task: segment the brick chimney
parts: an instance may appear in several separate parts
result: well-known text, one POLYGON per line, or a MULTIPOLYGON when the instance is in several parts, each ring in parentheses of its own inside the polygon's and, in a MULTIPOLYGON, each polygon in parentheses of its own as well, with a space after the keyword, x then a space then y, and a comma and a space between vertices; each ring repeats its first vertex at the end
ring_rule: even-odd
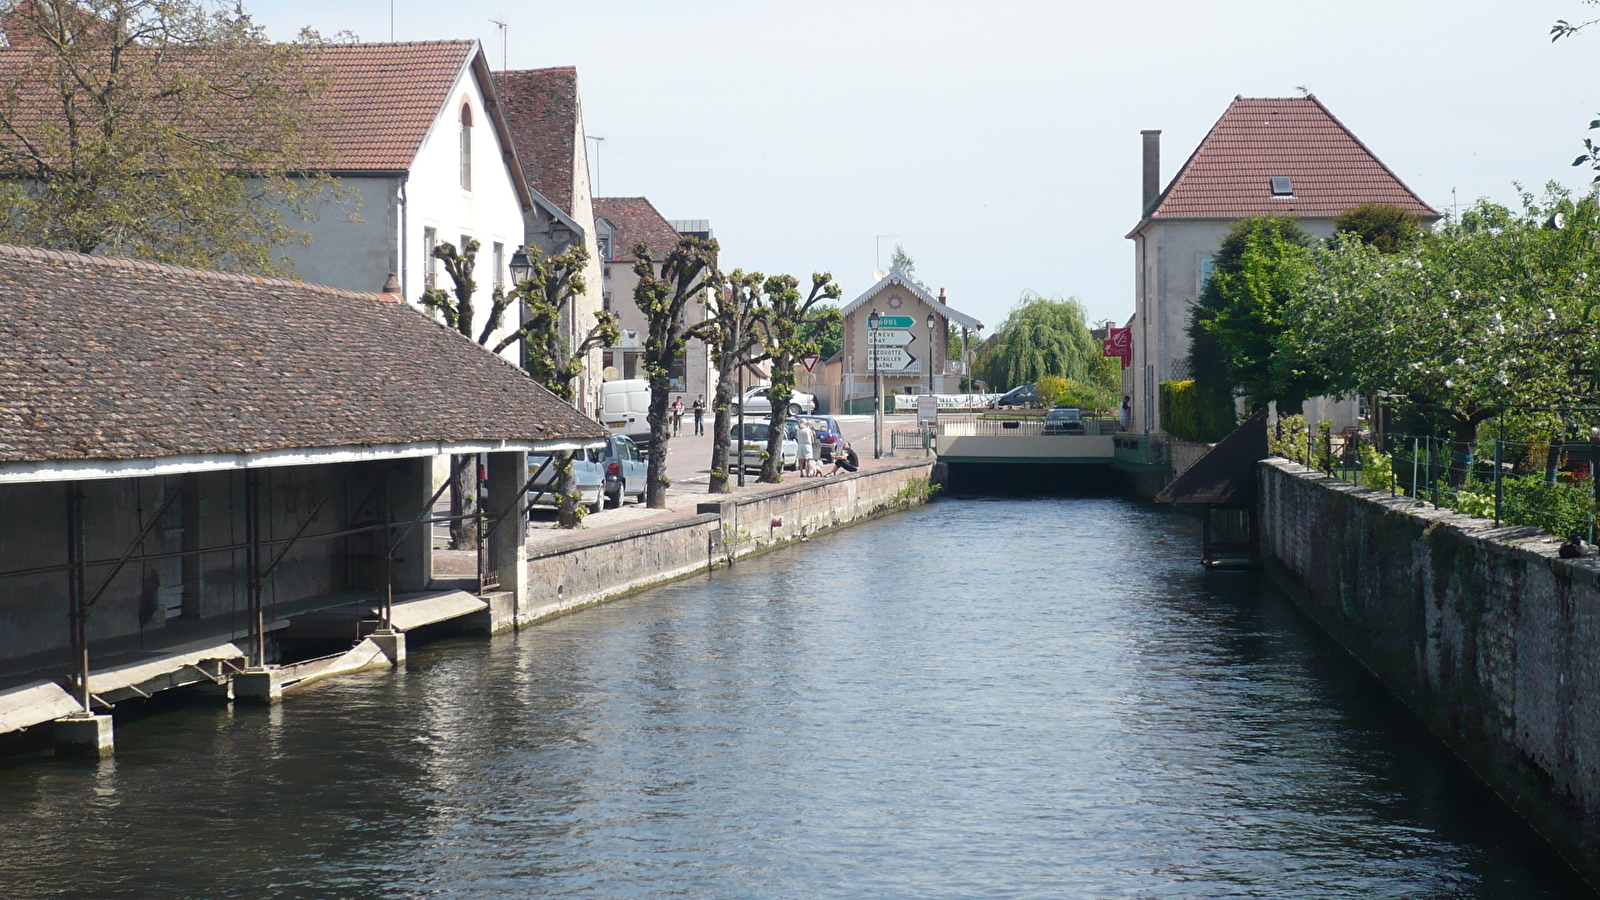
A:
POLYGON ((1142 130, 1141 134, 1143 139, 1143 165, 1141 218, 1149 214, 1160 193, 1160 130, 1142 130))

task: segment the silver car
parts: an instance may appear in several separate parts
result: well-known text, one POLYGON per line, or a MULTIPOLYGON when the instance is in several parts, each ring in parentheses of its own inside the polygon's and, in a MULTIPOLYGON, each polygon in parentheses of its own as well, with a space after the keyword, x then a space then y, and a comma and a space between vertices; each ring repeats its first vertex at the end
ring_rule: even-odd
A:
MULTIPOLYGON (((735 398, 730 406, 735 415, 742 405, 746 415, 771 415, 771 386, 760 386, 748 391, 742 398, 735 398)), ((795 390, 791 398, 788 409, 790 415, 796 415, 814 413, 818 407, 815 395, 802 391, 795 390)))
MULTIPOLYGON (((746 469, 759 469, 762 465, 771 426, 767 421, 745 422, 743 434, 735 437, 739 444, 738 463, 746 469)), ((782 469, 792 470, 798 467, 798 445, 795 437, 797 429, 793 419, 785 422, 786 434, 781 443, 782 469)))
MULTIPOLYGON (((590 449, 574 455, 573 469, 582 503, 592 512, 598 512, 601 508, 604 478, 598 449, 590 449)), ((538 475, 528 492, 529 505, 557 506, 554 477, 557 467, 550 456, 529 454, 528 459, 528 473, 530 477, 538 475)))
POLYGON ((636 502, 643 502, 647 489, 648 463, 633 440, 623 435, 612 435, 604 446, 597 451, 604 481, 605 503, 611 507, 620 507, 626 496, 633 496, 636 502))

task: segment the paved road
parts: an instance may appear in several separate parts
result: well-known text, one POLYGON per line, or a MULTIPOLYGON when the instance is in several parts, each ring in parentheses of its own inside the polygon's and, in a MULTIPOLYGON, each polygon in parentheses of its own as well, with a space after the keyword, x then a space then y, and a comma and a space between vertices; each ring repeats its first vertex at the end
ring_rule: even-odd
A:
MULTIPOLYGON (((709 417, 706 426, 707 434, 703 436, 692 436, 692 418, 685 416, 684 435, 674 438, 671 442, 668 457, 668 475, 676 485, 698 485, 702 490, 709 480, 712 443, 710 434, 711 424, 709 417)), ((847 441, 851 442, 860 457, 870 460, 872 453, 873 416, 868 415, 834 416, 839 423, 847 441)), ((885 417, 885 432, 894 426, 914 424, 915 415, 897 415, 885 417)), ((751 472, 746 478, 747 482, 752 481, 755 473, 751 472)), ((885 437, 885 450, 889 440, 885 437)))

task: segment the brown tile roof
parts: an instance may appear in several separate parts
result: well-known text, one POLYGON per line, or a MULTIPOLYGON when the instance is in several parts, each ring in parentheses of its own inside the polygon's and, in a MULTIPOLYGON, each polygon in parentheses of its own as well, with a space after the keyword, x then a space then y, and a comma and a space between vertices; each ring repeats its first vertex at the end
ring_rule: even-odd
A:
POLYGON ((0 463, 93 459, 123 459, 433 442, 545 440, 602 437, 604 430, 535 383, 521 370, 395 299, 284 280, 236 275, 127 260, 0 245, 0 388, 0 463))
MULTIPOLYGON (((397 172, 408 169, 430 127, 448 101, 459 74, 470 61, 492 99, 493 90, 486 63, 476 41, 443 41, 328 45, 304 49, 305 66, 313 73, 325 73, 330 82, 314 103, 315 131, 327 143, 327 154, 318 168, 338 173, 397 172)), ((0 98, 11 89, 21 90, 15 102, 0 99, 0 114, 12 121, 43 123, 57 115, 48 90, 29 83, 38 81, 32 51, 25 48, 0 48, 0 98)))
POLYGON ((572 216, 576 157, 575 144, 580 113, 576 70, 573 66, 532 70, 498 71, 493 76, 497 93, 525 175, 534 189, 557 206, 565 215, 572 216))
POLYGON ((1313 95, 1288 98, 1236 98, 1157 200, 1149 218, 1236 218, 1274 214, 1297 216, 1333 217, 1350 208, 1372 202, 1395 205, 1427 218, 1440 214, 1421 199, 1392 172, 1313 95), (1273 198, 1272 177, 1292 178, 1293 198, 1273 198))
POLYGON ((643 241, 659 261, 674 247, 680 235, 656 209, 648 199, 643 197, 626 198, 597 198, 592 202, 596 218, 604 217, 615 226, 617 233, 612 261, 632 261, 635 244, 643 241))

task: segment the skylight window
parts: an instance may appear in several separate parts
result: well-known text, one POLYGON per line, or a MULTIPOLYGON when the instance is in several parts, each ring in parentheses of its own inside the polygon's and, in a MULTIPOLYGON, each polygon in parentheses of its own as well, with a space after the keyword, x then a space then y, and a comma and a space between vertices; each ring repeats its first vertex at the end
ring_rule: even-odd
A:
POLYGON ((1272 194, 1273 197, 1294 197, 1294 192, 1291 178, 1287 176, 1276 176, 1271 178, 1272 194))

